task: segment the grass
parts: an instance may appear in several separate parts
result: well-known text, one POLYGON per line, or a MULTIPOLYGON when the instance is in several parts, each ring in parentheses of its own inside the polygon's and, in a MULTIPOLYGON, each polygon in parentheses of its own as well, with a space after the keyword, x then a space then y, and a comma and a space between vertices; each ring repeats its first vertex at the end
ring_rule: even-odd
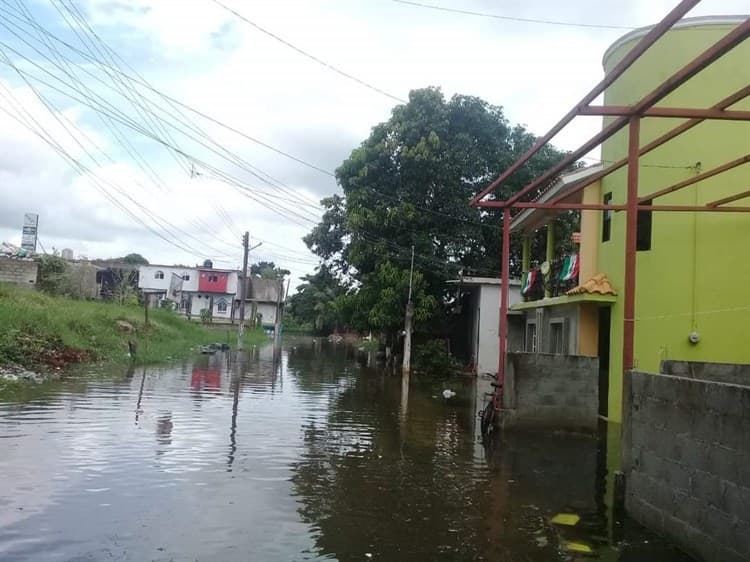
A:
MULTIPOLYGON (((128 356, 128 341, 133 340, 137 346, 135 361, 140 364, 163 362, 192 354, 199 345, 217 342, 236 344, 235 328, 206 327, 197 322, 190 322, 168 310, 149 310, 149 325, 145 326, 143 308, 136 306, 126 306, 94 301, 78 301, 50 296, 34 291, 0 284, 0 364, 17 363, 31 369, 61 365, 82 361, 126 362, 131 360, 128 356), (118 321, 125 321, 133 327, 132 332, 118 328, 118 321)), ((268 340, 262 331, 245 331, 245 345, 250 346, 268 340)))

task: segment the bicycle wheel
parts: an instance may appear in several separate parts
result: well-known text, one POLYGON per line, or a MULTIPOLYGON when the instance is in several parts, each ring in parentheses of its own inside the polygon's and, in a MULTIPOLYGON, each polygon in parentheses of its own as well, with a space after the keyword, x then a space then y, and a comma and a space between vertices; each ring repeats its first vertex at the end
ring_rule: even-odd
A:
POLYGON ((483 437, 489 435, 494 429, 496 410, 494 406, 494 400, 490 398, 481 414, 480 429, 483 437))

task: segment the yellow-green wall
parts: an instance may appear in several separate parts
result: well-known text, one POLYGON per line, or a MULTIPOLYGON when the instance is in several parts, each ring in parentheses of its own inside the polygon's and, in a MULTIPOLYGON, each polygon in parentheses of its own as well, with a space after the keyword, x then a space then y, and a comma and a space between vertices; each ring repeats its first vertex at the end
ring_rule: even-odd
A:
MULTIPOLYGON (((750 213, 710 213, 660 212, 653 215, 652 250, 637 253, 635 360, 637 368, 657 373, 661 359, 672 359, 750 364, 750 213), (697 345, 689 344, 688 335, 697 330, 702 340, 697 345)), ((703 171, 750 153, 750 123, 711 121, 700 125, 641 159, 639 194, 644 195, 695 175, 697 170, 686 168, 700 161, 703 171)), ((671 31, 605 93, 605 104, 628 105, 637 101, 681 67, 728 32, 734 25, 699 25, 689 28, 671 31)), ((750 83, 750 40, 741 45, 665 99, 658 105, 678 107, 708 107, 750 83)), ((599 269, 607 274, 620 296, 612 308, 609 416, 615 422, 621 418, 625 212, 618 212, 613 218, 610 241, 599 245, 599 269)), ((750 188, 750 163, 732 171, 656 200, 655 204, 698 205, 750 188)), ((649 118, 641 121, 641 146, 679 124, 680 120, 649 118)), ((625 203, 626 171, 622 169, 602 180, 601 194, 613 192, 613 204, 625 203)), ((626 156, 627 136, 623 131, 602 145, 602 158, 607 162, 626 156)), ((619 46, 604 59, 605 71, 609 72, 635 43, 635 39, 619 46)), ((750 110, 750 102, 745 100, 733 108, 750 110)))

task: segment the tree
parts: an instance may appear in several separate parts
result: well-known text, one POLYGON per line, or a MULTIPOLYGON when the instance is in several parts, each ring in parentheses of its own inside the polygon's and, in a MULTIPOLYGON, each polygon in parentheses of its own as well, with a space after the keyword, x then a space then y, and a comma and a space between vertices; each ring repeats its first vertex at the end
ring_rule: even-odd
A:
POLYGON ((260 261, 250 266, 250 275, 254 277, 266 279, 276 279, 280 280, 291 273, 289 270, 277 267, 273 261, 260 261))
POLYGON ((314 274, 301 277, 303 283, 297 288, 297 292, 289 298, 288 308, 290 313, 299 323, 312 325, 316 332, 327 334, 347 325, 354 314, 349 308, 351 304, 348 298, 349 288, 327 265, 321 265, 314 274))
POLYGON ((133 265, 148 265, 149 261, 140 254, 138 253, 130 253, 123 257, 116 260, 125 263, 133 265))
MULTIPOLYGON (((407 295, 411 245, 415 247, 415 302, 417 306, 417 323, 425 324, 450 298, 446 281, 461 272, 490 277, 500 276, 502 213, 496 210, 471 208, 467 201, 495 178, 535 142, 535 137, 519 125, 511 126, 500 109, 476 97, 456 95, 447 101, 438 88, 411 91, 408 103, 394 108, 389 120, 374 127, 371 134, 336 170, 336 178, 344 193, 322 200, 325 211, 320 223, 303 240, 336 273, 349 276, 356 286, 351 307, 355 310, 367 310, 367 325, 392 333, 402 324, 407 295)), ((563 158, 564 153, 547 146, 491 197, 503 199, 520 190, 543 171, 563 158)), ((513 240, 510 257, 512 274, 519 275, 521 266, 520 240, 513 240)), ((543 246, 543 234, 531 244, 535 257, 543 246)), ((558 227, 571 231, 575 218, 558 227)), ((558 232, 560 240, 570 239, 566 232, 558 232)))

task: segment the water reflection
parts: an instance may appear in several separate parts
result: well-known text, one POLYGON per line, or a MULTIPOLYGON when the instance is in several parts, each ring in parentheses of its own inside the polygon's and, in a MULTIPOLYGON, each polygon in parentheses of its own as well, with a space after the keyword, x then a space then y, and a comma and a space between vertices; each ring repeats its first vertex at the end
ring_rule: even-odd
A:
POLYGON ((559 546, 567 539, 590 543, 599 560, 684 560, 628 522, 615 526, 604 502, 606 450, 596 439, 519 433, 482 447, 476 438, 477 391, 471 378, 449 381, 458 396, 446 402, 441 381, 386 375, 353 348, 316 339, 287 339, 282 350, 269 345, 239 354, 219 353, 169 367, 79 375, 39 389, 23 400, 0 402, 0 525, 0 560, 367 560, 567 560, 559 546), (582 515, 582 522, 572 534, 549 525, 550 516, 566 509, 582 515))

